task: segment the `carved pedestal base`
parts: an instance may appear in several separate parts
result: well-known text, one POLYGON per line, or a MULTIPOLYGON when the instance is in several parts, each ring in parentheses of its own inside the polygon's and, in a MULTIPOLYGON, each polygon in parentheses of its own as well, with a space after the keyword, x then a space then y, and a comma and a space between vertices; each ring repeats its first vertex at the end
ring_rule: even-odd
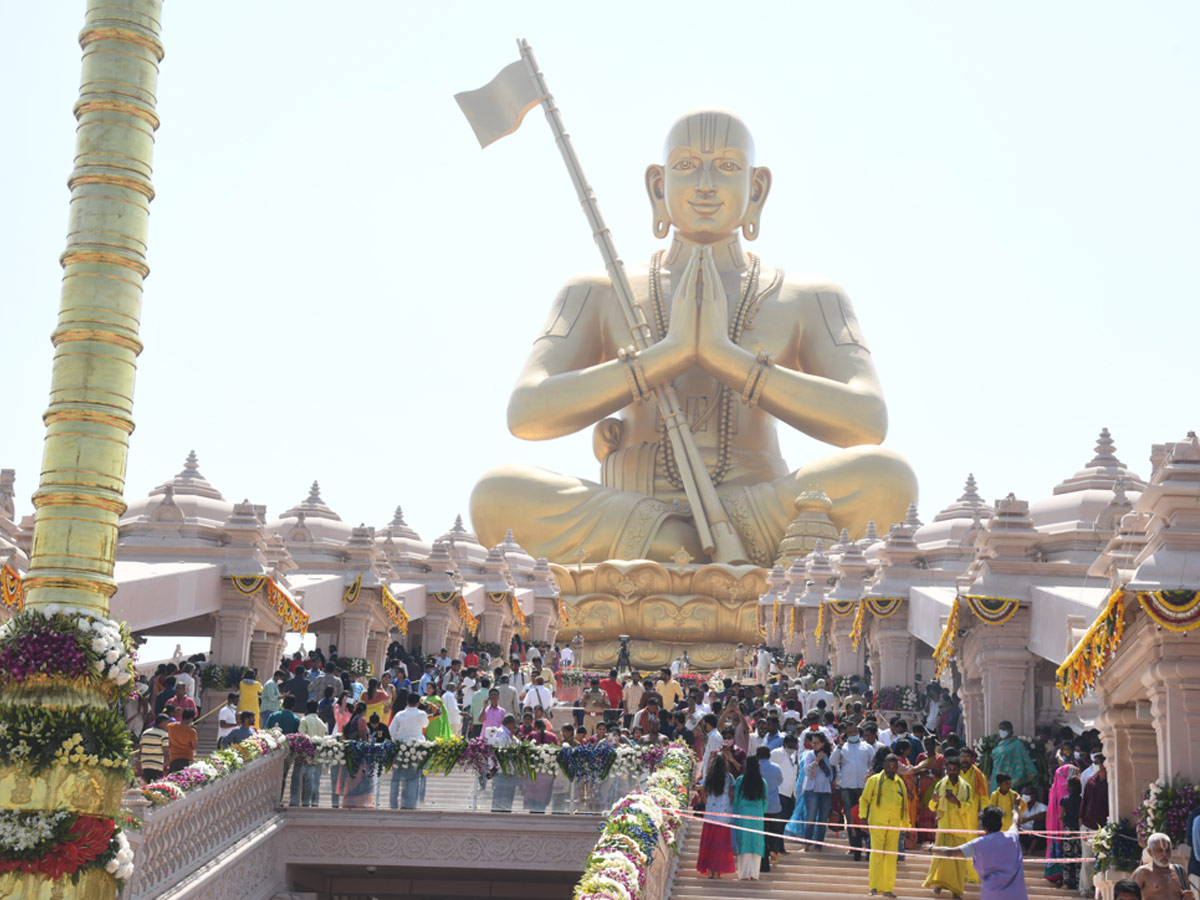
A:
POLYGON ((750 646, 763 639, 758 620, 758 596, 767 591, 766 570, 755 566, 695 565, 666 566, 657 562, 643 561, 610 561, 591 566, 552 567, 562 593, 567 620, 561 631, 570 634, 579 629, 585 638, 582 665, 591 669, 616 666, 621 634, 630 635, 631 662, 635 668, 662 667, 687 650, 693 671, 732 667, 734 650, 739 642, 750 646))

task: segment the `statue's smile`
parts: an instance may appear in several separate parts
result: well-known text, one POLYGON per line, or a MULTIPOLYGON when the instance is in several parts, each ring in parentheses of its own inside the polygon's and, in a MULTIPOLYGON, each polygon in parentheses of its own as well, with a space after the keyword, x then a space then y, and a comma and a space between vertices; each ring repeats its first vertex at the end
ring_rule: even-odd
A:
POLYGON ((710 216, 716 213, 724 204, 722 201, 689 201, 689 205, 694 211, 703 216, 710 216))

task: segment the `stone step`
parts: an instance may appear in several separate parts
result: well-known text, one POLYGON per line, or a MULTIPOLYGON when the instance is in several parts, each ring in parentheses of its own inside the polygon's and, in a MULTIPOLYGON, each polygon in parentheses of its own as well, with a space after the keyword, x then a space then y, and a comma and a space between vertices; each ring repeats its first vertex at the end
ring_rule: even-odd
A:
MULTIPOLYGON (((758 881, 738 881, 730 874, 719 880, 711 880, 696 870, 701 829, 693 822, 680 851, 677 873, 669 900, 754 900, 779 897, 789 900, 828 900, 829 895, 866 896, 868 889, 868 864, 865 854, 862 861, 856 862, 846 852, 849 848, 842 835, 831 835, 826 839, 835 846, 818 853, 791 851, 773 863, 770 873, 763 873, 758 881)), ((897 865, 896 893, 899 897, 929 900, 934 896, 931 889, 922 886, 932 859, 927 854, 913 853, 897 865)), ((1027 862, 1025 870, 1028 896, 1032 900, 1048 900, 1073 896, 1054 887, 1042 879, 1041 860, 1027 862)), ((966 898, 979 897, 979 884, 967 884, 966 898)))

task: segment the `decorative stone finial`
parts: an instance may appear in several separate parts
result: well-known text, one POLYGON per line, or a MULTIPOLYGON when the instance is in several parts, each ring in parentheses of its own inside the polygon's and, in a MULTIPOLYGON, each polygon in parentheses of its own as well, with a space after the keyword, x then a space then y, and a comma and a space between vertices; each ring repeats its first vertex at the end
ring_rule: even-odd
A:
POLYGON ((308 498, 306 499, 306 503, 316 503, 320 502, 320 489, 318 481, 314 479, 310 488, 310 492, 308 498))
POLYGON ((977 483, 973 473, 969 473, 966 480, 963 495, 958 499, 961 501, 968 501, 979 496, 977 489, 977 483))
POLYGON ((867 547, 879 541, 880 539, 878 534, 875 520, 871 519, 868 523, 866 531, 860 543, 863 547, 867 547))
POLYGON ((917 507, 915 503, 909 503, 905 520, 905 525, 913 529, 921 527, 922 523, 917 514, 917 507))
POLYGON ((404 527, 408 524, 405 521, 402 508, 399 504, 395 509, 393 518, 389 524, 390 525, 396 527, 404 527))
POLYGON ((195 451, 191 449, 185 461, 184 468, 184 472, 197 473, 198 471, 198 458, 195 451))
POLYGON ((512 529, 510 528, 506 530, 506 534, 503 543, 510 544, 515 543, 514 535, 512 529))

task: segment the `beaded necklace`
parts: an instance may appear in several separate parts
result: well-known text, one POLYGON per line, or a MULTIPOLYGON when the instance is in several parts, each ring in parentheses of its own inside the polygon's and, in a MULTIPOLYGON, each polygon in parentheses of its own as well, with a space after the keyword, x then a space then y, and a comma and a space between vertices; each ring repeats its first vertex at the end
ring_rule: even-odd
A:
MULTIPOLYGON (((708 471, 713 484, 717 485, 722 482, 730 467, 730 455, 735 411, 733 391, 722 384, 718 391, 717 405, 718 435, 718 449, 716 466, 708 471)), ((739 304, 729 324, 728 334, 733 344, 738 344, 745 329, 759 281, 760 261, 756 255, 747 253, 750 263, 739 304)), ((659 250, 652 257, 649 276, 649 285, 653 313, 658 332, 657 341, 666 336, 669 323, 662 299, 661 266, 664 250, 659 250)), ((666 440, 666 425, 663 421, 658 427, 660 434, 658 454, 664 474, 675 488, 682 489, 683 484, 674 451, 669 440, 666 440)))

